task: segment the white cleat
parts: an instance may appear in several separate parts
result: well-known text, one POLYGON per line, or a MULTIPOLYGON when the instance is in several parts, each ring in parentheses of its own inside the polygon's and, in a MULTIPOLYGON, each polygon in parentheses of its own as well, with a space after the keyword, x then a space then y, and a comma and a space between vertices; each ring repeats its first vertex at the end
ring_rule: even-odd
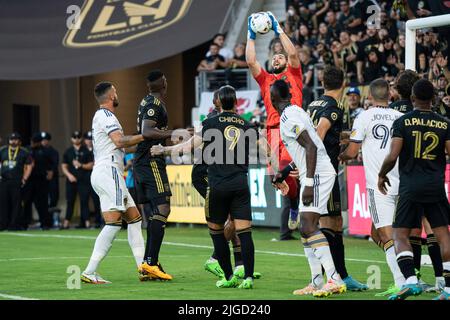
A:
POLYGON ((110 284, 111 282, 104 279, 97 273, 89 274, 88 274, 84 272, 81 275, 81 280, 83 283, 96 284, 110 284))
POLYGON ((312 295, 313 293, 314 292, 321 289, 324 286, 317 286, 312 283, 308 284, 305 288, 295 290, 293 293, 295 295, 312 295))

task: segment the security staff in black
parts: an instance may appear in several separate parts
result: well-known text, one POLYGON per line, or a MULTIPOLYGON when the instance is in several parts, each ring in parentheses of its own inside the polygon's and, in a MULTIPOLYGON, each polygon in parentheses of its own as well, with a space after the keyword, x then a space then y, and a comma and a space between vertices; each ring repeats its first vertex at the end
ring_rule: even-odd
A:
POLYGON ((412 90, 414 83, 418 81, 420 77, 417 73, 411 70, 405 70, 398 75, 395 81, 395 87, 400 97, 400 99, 391 103, 389 107, 405 114, 409 112, 413 111, 413 105, 410 98, 411 96, 412 90))
POLYGON ((42 145, 50 157, 52 161, 52 169, 53 173, 52 178, 49 182, 49 210, 52 214, 55 211, 61 211, 57 207, 58 202, 59 198, 59 153, 54 147, 50 145, 51 137, 50 133, 42 131, 41 133, 42 141, 42 145))
POLYGON ((236 233, 241 241, 241 248, 245 274, 244 281, 241 286, 247 289, 253 287, 254 262, 254 246, 251 231, 251 224, 252 218, 249 187, 248 182, 248 168, 251 144, 256 145, 258 137, 258 132, 254 126, 240 117, 236 112, 236 93, 233 87, 225 86, 220 88, 218 93, 223 112, 218 115, 205 120, 202 122, 203 160, 208 166, 208 189, 205 201, 205 214, 216 254, 220 265, 226 278, 217 282, 217 287, 233 287, 238 285, 237 280, 233 275, 230 257, 229 246, 224 234, 224 226, 229 214, 234 221, 236 233))
POLYGON ((25 217, 24 223, 26 228, 31 221, 32 213, 32 204, 34 203, 39 216, 40 225, 43 230, 49 230, 53 225, 52 218, 48 210, 49 182, 51 179, 53 174, 52 167, 52 160, 41 144, 42 138, 41 133, 37 133, 32 136, 31 155, 33 159, 33 169, 29 179, 29 183, 25 184, 26 194, 24 203, 25 217))
POLYGON ((390 180, 385 176, 394 168, 398 158, 399 163, 398 167, 400 176, 399 197, 393 222, 395 247, 397 255, 397 262, 407 282, 412 287, 405 287, 396 295, 390 297, 394 300, 403 299, 410 295, 420 294, 421 290, 414 269, 414 256, 409 238, 412 229, 421 228, 422 224, 422 216, 426 217, 440 246, 443 265, 443 273, 447 295, 450 289, 450 235, 448 229, 450 221, 450 208, 445 187, 446 153, 450 154, 450 123, 447 119, 431 111, 434 92, 433 84, 429 80, 422 79, 414 83, 412 97, 414 111, 408 113, 396 120, 393 124, 393 132, 390 153, 384 161, 379 173, 378 187, 385 195, 390 180))
POLYGON ((159 263, 159 254, 165 231, 165 228, 170 211, 170 199, 171 193, 166 170, 166 165, 164 156, 151 156, 150 149, 153 145, 165 145, 166 139, 170 138, 172 134, 172 130, 167 130, 168 120, 167 111, 164 102, 167 95, 167 82, 166 78, 160 70, 155 70, 150 72, 147 78, 147 86, 149 90, 149 94, 142 100, 138 108, 138 133, 143 135, 145 140, 138 144, 133 165, 135 183, 139 204, 144 204, 144 212, 148 220, 147 229, 147 240, 144 258, 145 263, 151 267, 159 268, 159 272, 164 273, 163 278, 171 278, 171 276, 166 274, 159 263))
MULTIPOLYGON (((332 164, 338 174, 340 147, 340 136, 343 129, 343 120, 344 112, 338 102, 342 97, 344 86, 344 75, 342 70, 333 66, 327 66, 324 71, 323 86, 325 90, 324 95, 309 105, 307 110, 316 128, 318 135, 322 140, 332 164)), ((342 233, 343 229, 343 224, 341 212, 341 201, 339 184, 339 180, 336 178, 328 203, 328 215, 321 216, 320 221, 321 230, 326 237, 330 245, 330 249, 336 269, 346 284, 348 290, 365 290, 369 287, 358 282, 348 275, 345 263, 345 255, 343 237, 342 233)))
POLYGON ((65 220, 64 219, 63 228, 65 229, 69 228, 69 224, 71 220, 77 195, 79 195, 80 201, 80 222, 78 228, 90 228, 89 215, 89 194, 91 186, 90 179, 90 175, 93 167, 94 161, 93 153, 88 150, 84 144, 82 144, 82 133, 76 130, 72 135, 71 139, 72 145, 64 152, 62 166, 62 170, 67 179, 66 182, 66 194, 67 204, 65 220))
MULTIPOLYGON (((89 196, 92 200, 94 206, 95 226, 96 228, 100 228, 104 223, 103 222, 102 214, 101 213, 100 200, 97 194, 94 190, 91 183, 89 183, 89 196)), ((92 159, 94 159, 93 146, 93 142, 92 131, 88 131, 83 135, 84 141, 84 143, 87 149, 91 155, 92 159)), ((88 170, 89 178, 89 182, 92 172, 92 170, 88 170)))
POLYGON ((26 184, 32 169, 32 159, 28 151, 24 148, 20 147, 21 139, 19 133, 12 133, 9 137, 9 145, 0 148, 0 231, 5 230, 22 230, 20 223, 22 218, 22 194, 21 196, 22 187, 26 184))

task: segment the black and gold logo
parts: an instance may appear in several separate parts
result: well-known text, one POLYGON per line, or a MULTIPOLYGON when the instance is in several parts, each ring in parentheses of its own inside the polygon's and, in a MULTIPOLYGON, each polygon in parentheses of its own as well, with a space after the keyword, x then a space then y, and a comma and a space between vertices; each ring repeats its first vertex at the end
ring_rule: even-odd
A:
POLYGON ((121 0, 95 0, 85 0, 80 15, 80 29, 73 29, 68 31, 63 41, 64 46, 77 48, 82 47, 107 46, 119 46, 129 41, 149 34, 170 26, 180 20, 187 12, 191 4, 192 0, 133 0, 129 1, 121 0))

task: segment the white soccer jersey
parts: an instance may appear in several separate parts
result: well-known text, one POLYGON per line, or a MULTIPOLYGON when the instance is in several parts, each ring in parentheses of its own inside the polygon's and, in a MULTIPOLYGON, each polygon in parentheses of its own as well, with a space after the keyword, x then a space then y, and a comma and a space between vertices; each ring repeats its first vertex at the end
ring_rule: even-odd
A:
POLYGON ((94 116, 92 124, 92 131, 95 165, 96 166, 104 164, 109 164, 117 166, 119 169, 123 170, 123 164, 124 152, 122 149, 118 149, 109 136, 110 133, 117 130, 123 132, 122 127, 114 113, 104 108, 99 108, 94 116))
POLYGON ((330 175, 335 176, 336 174, 322 141, 318 135, 308 114, 301 108, 295 105, 290 105, 283 112, 280 119, 280 132, 282 140, 295 164, 299 170, 300 177, 300 181, 306 178, 306 154, 305 149, 296 140, 305 129, 317 148, 316 175, 330 175))
MULTIPOLYGON (((363 112, 355 119, 353 126, 350 141, 362 143, 362 152, 366 181, 366 187, 369 189, 377 190, 378 174, 385 158, 389 154, 391 141, 393 122, 404 114, 390 108, 377 107, 373 107, 363 112)), ((397 161, 395 168, 387 175, 392 186, 388 190, 389 194, 394 195, 398 194, 399 178, 398 163, 397 161)))

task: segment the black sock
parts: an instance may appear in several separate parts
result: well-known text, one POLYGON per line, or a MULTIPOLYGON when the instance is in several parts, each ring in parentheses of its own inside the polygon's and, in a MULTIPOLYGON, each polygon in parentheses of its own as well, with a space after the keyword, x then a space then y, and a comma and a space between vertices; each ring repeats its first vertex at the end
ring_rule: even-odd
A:
POLYGON ((401 256, 397 258, 397 262, 400 269, 405 279, 407 279, 412 276, 415 276, 414 263, 414 257, 410 256, 401 256))
POLYGON ((151 232, 152 218, 151 216, 148 220, 147 225, 147 235, 145 251, 144 257, 144 261, 149 261, 150 254, 151 240, 151 232))
POLYGON ((420 271, 421 267, 422 244, 422 237, 410 236, 409 239, 414 257, 414 268, 420 271))
POLYGON ((151 225, 151 238, 149 252, 149 258, 147 259, 147 263, 152 266, 157 265, 159 260, 159 254, 163 239, 165 231, 166 221, 167 223, 167 218, 156 213, 153 217, 151 225))
POLYGON ((216 260, 218 260, 218 257, 215 250, 214 249, 211 255, 211 259, 212 258, 216 260))
POLYGON ((346 268, 345 259, 345 251, 342 231, 336 231, 335 234, 335 245, 337 253, 337 259, 338 261, 336 269, 343 279, 347 278, 348 277, 348 273, 346 268))
POLYGON ((209 228, 211 238, 213 242, 214 248, 219 264, 222 269, 227 280, 229 280, 233 274, 230 256, 230 252, 228 242, 224 235, 224 229, 217 230, 209 228))
POLYGON ((241 242, 242 256, 244 266, 245 274, 245 278, 249 277, 253 278, 254 270, 254 253, 255 255, 254 243, 252 237, 252 231, 251 227, 244 229, 240 230, 236 230, 236 234, 237 234, 241 242))
POLYGON ((290 209, 297 210, 299 209, 299 197, 295 197, 297 198, 290 198, 290 209))
POLYGON ((428 252, 431 259, 435 275, 435 277, 442 277, 443 275, 443 265, 442 258, 440 250, 440 247, 434 234, 431 234, 427 235, 427 242, 428 252))
POLYGON ((242 249, 240 244, 238 245, 233 245, 233 253, 234 257, 235 267, 243 264, 242 255, 242 249))

